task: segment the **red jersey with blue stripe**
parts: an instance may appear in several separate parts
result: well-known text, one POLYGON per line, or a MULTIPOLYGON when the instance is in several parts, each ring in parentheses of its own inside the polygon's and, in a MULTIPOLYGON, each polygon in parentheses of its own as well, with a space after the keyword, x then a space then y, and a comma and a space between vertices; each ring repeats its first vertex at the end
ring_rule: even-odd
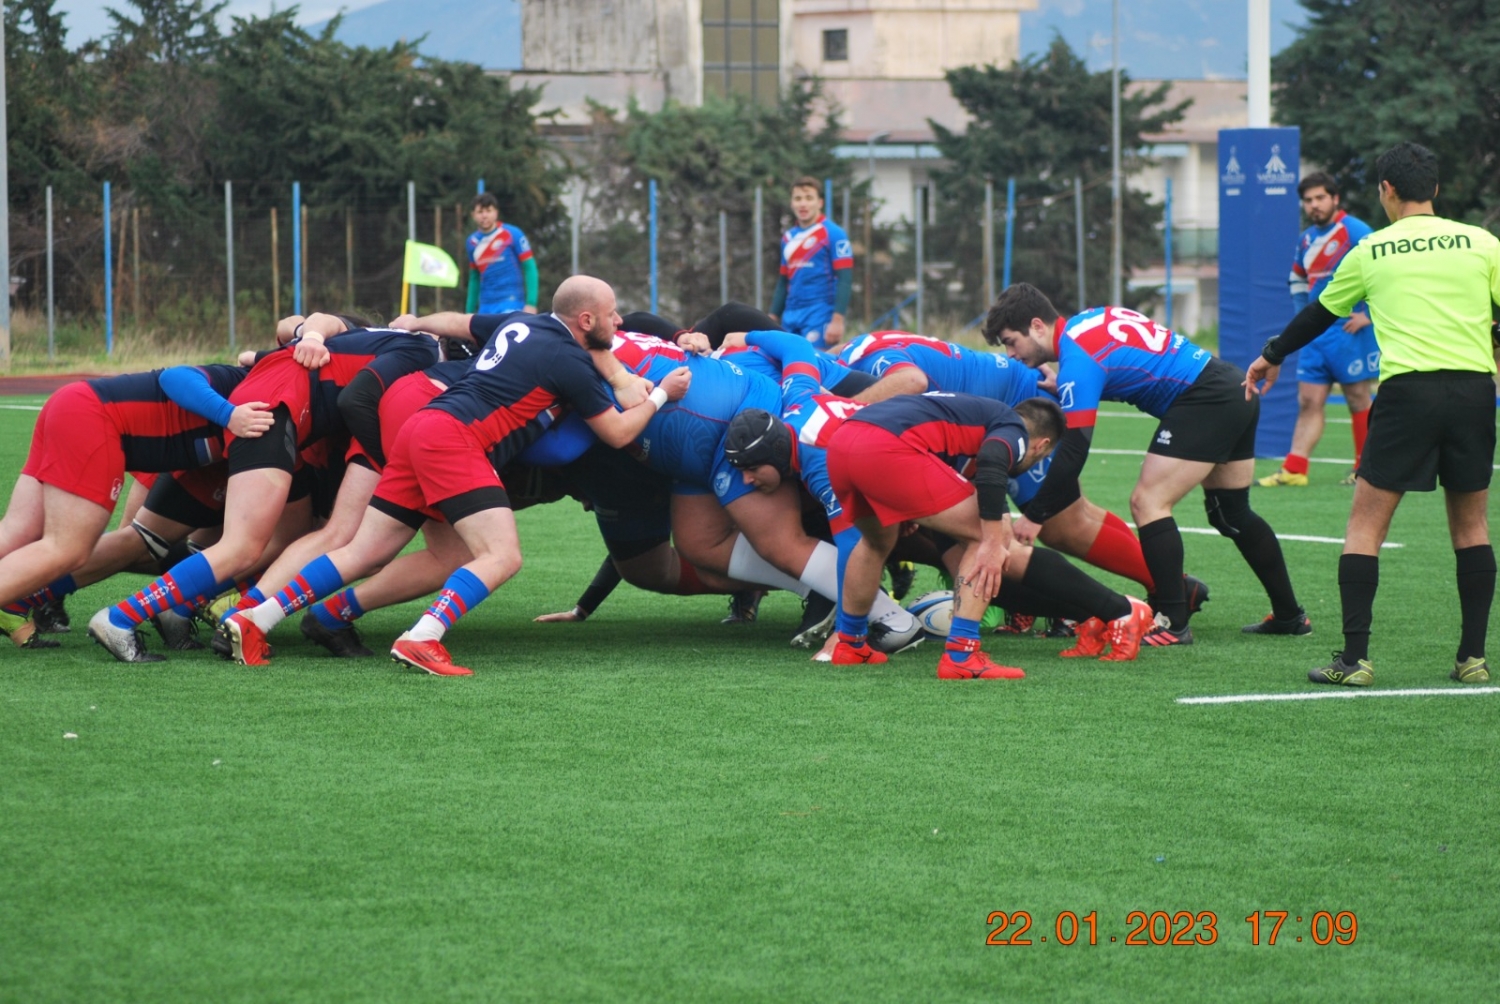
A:
POLYGON ((382 388, 387 389, 401 377, 433 365, 439 360, 438 343, 433 337, 394 329, 353 329, 325 340, 331 358, 322 368, 307 371, 314 388, 311 398, 311 432, 304 444, 346 430, 337 404, 339 394, 359 372, 367 369, 380 380, 382 388))
POLYGON ((916 368, 928 377, 930 390, 987 397, 1012 405, 1041 394, 1038 388, 1039 374, 1001 354, 972 350, 951 342, 901 331, 882 331, 863 336, 848 345, 840 354, 840 360, 852 368, 879 378, 903 368, 916 368))
POLYGON ((517 312, 504 315, 473 315, 469 331, 486 345, 471 367, 426 407, 450 414, 467 426, 480 448, 490 453, 497 469, 504 466, 542 433, 563 404, 574 409, 581 417, 592 418, 615 406, 589 355, 563 323, 554 316, 517 312))
POLYGON ((521 263, 534 257, 526 235, 516 226, 501 223, 490 233, 476 232, 467 237, 467 248, 471 265, 479 274, 479 312, 483 314, 497 313, 518 309, 525 304, 525 284, 521 263))
POLYGON ((833 491, 827 469, 826 452, 823 447, 802 440, 803 429, 819 415, 825 416, 818 424, 826 424, 831 409, 850 414, 862 406, 855 402, 827 394, 821 364, 828 356, 812 348, 805 340, 783 332, 755 332, 748 336, 754 341, 773 341, 779 358, 777 365, 782 374, 780 418, 792 429, 794 439, 791 465, 806 489, 824 508, 832 529, 836 533, 853 525, 844 515, 842 507, 833 491))
POLYGON ((821 215, 806 227, 794 226, 782 235, 780 274, 786 278, 787 286, 785 310, 791 312, 810 307, 834 304, 836 285, 835 270, 853 268, 852 245, 843 229, 821 215))
POLYGON ((900 395, 866 406, 828 395, 816 399, 817 411, 804 423, 798 436, 802 443, 825 448, 838 428, 847 422, 860 422, 882 428, 904 441, 931 454, 964 477, 972 478, 980 449, 987 440, 1004 442, 1010 453, 1009 474, 1015 476, 1027 450, 1028 434, 1022 418, 1008 405, 986 398, 941 392, 930 392, 920 395, 900 395))
POLYGON ((1192 385, 1212 358, 1212 354, 1134 310, 1116 307, 1098 307, 1056 322, 1054 337, 1058 364, 1058 397, 1070 428, 1088 428, 1095 425, 1100 400, 1126 402, 1159 419, 1182 392, 1192 385))
MULTIPOLYGON (((124 453, 126 470, 147 473, 160 473, 192 469, 213 463, 224 455, 223 430, 217 425, 171 401, 159 385, 158 379, 162 369, 85 381, 115 423, 124 453)), ((208 365, 199 367, 216 393, 226 398, 249 372, 240 366, 208 365)), ((79 430, 80 437, 94 435, 100 430, 79 430)))

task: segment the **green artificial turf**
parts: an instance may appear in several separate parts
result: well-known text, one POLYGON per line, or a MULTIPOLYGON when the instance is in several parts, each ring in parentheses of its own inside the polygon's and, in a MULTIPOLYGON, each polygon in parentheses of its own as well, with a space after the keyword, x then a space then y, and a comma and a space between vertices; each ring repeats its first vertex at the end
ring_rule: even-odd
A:
MULTIPOLYGON (((1500 986, 1495 741, 1500 695, 1182 706, 1178 696, 1314 690, 1304 676, 1339 645, 1335 544, 1287 542, 1286 556, 1317 631, 1309 638, 1247 639, 1238 629, 1267 613, 1266 599, 1228 541, 1186 534, 1187 566, 1213 588, 1191 648, 1146 652, 1133 664, 1058 660, 1063 641, 987 638, 986 650, 1029 671, 1025 682, 938 683, 931 643, 875 669, 819 666, 785 645, 800 612, 791 597, 773 595, 753 627, 721 627, 724 599, 661 597, 622 587, 588 624, 533 625, 530 616, 570 606, 604 554, 589 517, 569 502, 519 514, 527 567, 448 637, 473 679, 429 679, 383 660, 329 660, 284 626, 273 667, 245 670, 201 652, 138 668, 113 663, 81 633, 90 614, 144 580, 120 576, 69 601, 75 629, 54 652, 0 650, 0 998, 8 1001, 991 1000, 1485 1000, 1500 986), (1217 914, 1215 945, 1124 945, 1131 910, 1217 914), (990 912, 1030 911, 1032 946, 985 947, 990 912), (1309 924, 1317 910, 1354 912, 1360 925, 1353 945, 1314 945, 1309 924), (1100 944, 1056 944, 1055 917, 1096 911, 1100 944), (1251 946, 1247 914, 1290 910, 1277 945, 1251 946)), ((1384 554, 1372 655, 1380 688, 1448 687, 1458 614, 1440 496, 1408 498, 1384 554)), ((1338 465, 1314 464, 1312 488, 1256 491, 1252 501, 1282 533, 1341 537, 1350 494, 1338 465)), ((1097 454, 1085 476, 1088 495, 1124 514, 1139 457, 1097 454)), ((18 470, 33 413, 0 410, 0 470, 18 470)), ((1150 422, 1105 417, 1096 444, 1103 449, 1145 449, 1150 422)), ((366 617, 365 638, 379 649, 421 611, 415 604, 366 617)), ((1183 527, 1207 526, 1197 492, 1177 512, 1183 527)), ((1332 425, 1322 453, 1348 456, 1347 426, 1332 425)))

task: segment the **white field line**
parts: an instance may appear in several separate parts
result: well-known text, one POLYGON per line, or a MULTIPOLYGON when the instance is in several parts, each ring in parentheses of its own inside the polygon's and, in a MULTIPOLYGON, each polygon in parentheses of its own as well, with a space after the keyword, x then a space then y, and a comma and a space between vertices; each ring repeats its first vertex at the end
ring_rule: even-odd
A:
POLYGON ((6 404, 0 405, 0 409, 9 410, 35 411, 39 412, 41 409, 41 405, 13 405, 6 404))
POLYGON ((1175 703, 1189 705, 1225 704, 1282 701, 1297 701, 1370 697, 1464 696, 1500 694, 1500 687, 1491 686, 1461 689, 1453 688, 1423 688, 1384 690, 1357 690, 1349 689, 1304 693, 1283 693, 1232 695, 1176 698, 1175 703))
MULTIPOLYGON (((1292 534, 1277 534, 1278 540, 1333 544, 1343 544, 1346 539, 1321 536, 1292 534)), ((1178 526, 1179 532, 1213 536, 1223 536, 1216 530, 1211 528, 1178 526)), ((1381 547, 1388 549, 1403 548, 1405 544, 1392 542, 1384 542, 1381 547)), ((1137 529, 1136 525, 1132 522, 1126 522, 1131 529, 1137 529)))
MULTIPOLYGON (((1100 410, 1097 415, 1104 417, 1158 421, 1155 417, 1139 411, 1124 412, 1120 411, 1108 411, 1100 410)), ((1352 424, 1352 420, 1348 418, 1328 417, 1324 419, 1327 424, 1337 424, 1348 425, 1352 424)))
MULTIPOLYGON (((1089 453, 1112 455, 1145 456, 1147 451, 1093 448, 1089 453)), ((1308 462, 1331 464, 1346 466, 1352 466, 1354 462, 1352 458, 1338 458, 1310 457, 1308 462)), ((1118 417, 1151 418, 1151 416, 1143 414, 1106 413, 1118 417)), ((1500 464, 1492 465, 1493 470, 1500 470, 1500 464)))

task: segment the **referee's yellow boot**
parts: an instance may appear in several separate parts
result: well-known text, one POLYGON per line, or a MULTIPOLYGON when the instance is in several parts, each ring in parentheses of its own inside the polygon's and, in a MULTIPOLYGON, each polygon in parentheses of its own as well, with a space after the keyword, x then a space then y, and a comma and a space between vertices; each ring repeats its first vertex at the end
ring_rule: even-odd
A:
POLYGON ((1309 483, 1308 474, 1293 473, 1283 468, 1276 472, 1257 480, 1256 485, 1263 487, 1280 487, 1284 486, 1299 487, 1306 487, 1309 483))

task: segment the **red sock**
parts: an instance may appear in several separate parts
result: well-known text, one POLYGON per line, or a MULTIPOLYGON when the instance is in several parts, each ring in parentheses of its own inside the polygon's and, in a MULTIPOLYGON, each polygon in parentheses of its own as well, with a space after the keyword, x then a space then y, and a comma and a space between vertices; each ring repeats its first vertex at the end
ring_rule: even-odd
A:
POLYGON ((1353 438, 1355 451, 1355 465, 1359 463, 1368 433, 1370 411, 1367 409, 1361 412, 1351 413, 1353 438))
POLYGON ((679 555, 679 580, 672 592, 676 595, 697 595, 714 591, 707 588, 699 577, 694 566, 679 555))
POLYGON ((1309 470, 1309 458, 1293 454, 1288 454, 1283 464, 1283 469, 1289 473, 1306 475, 1309 470))
POLYGON ((1090 563, 1105 570, 1139 582, 1148 592, 1154 592, 1154 581, 1146 564, 1139 541, 1126 523, 1118 516, 1111 512, 1106 512, 1104 520, 1096 538, 1083 559, 1090 563))

